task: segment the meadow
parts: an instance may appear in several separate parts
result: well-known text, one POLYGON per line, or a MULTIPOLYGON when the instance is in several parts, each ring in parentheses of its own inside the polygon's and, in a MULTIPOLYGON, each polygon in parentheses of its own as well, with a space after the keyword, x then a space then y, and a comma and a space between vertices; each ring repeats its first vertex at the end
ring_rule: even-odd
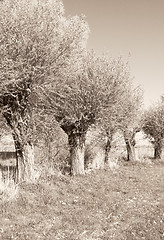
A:
POLYGON ((140 159, 135 162, 128 162, 120 158, 117 162, 117 167, 109 168, 102 170, 94 170, 89 172, 84 176, 71 177, 68 175, 64 175, 58 171, 48 171, 41 174, 35 182, 23 183, 16 185, 10 181, 4 185, 1 182, 0 191, 0 239, 5 240, 13 239, 16 240, 26 240, 30 239, 39 240, 60 240, 64 239, 73 240, 97 240, 101 239, 122 240, 139 240, 143 239, 150 240, 157 240, 164 239, 164 160, 155 160, 151 157, 152 151, 151 147, 146 147, 138 150, 140 159))

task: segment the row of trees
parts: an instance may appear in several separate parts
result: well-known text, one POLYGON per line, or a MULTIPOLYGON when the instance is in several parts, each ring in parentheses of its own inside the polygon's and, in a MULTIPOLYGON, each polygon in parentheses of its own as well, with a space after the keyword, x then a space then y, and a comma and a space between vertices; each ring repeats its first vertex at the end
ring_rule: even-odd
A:
POLYGON ((71 168, 72 175, 80 174, 84 174, 84 165, 85 143, 86 135, 91 125, 95 124, 102 127, 107 139, 106 145, 104 151, 104 161, 108 163, 112 138, 117 129, 121 130, 124 136, 128 153, 128 160, 133 160, 135 156, 134 148, 135 144, 135 133, 140 130, 140 121, 142 101, 142 91, 138 88, 133 88, 128 63, 124 62, 122 58, 112 59, 104 55, 98 56, 93 52, 88 52, 86 48, 89 31, 88 25, 83 17, 64 17, 64 6, 60 0, 31 0, 27 1, 23 0, 5 0, 0 2, 1 13, 0 18, 0 100, 1 112, 12 132, 15 144, 17 163, 17 174, 18 182, 32 177, 34 164, 34 146, 36 139, 46 133, 46 126, 49 129, 55 128, 57 123, 68 136, 68 142, 70 150, 71 168), (51 119, 50 122, 45 119, 51 119))

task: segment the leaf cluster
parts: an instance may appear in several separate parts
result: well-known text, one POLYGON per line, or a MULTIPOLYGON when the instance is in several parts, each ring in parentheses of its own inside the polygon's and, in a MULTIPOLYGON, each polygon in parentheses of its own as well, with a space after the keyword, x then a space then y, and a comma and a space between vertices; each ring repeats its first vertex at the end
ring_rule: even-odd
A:
POLYGON ((17 90, 19 81, 28 82, 32 83, 31 87, 32 89, 36 86, 55 77, 59 77, 65 69, 69 69, 72 58, 76 63, 74 56, 82 53, 88 34, 88 27, 85 21, 79 17, 65 18, 64 15, 64 9, 61 1, 42 0, 44 1, 32 0, 28 1, 22 0, 4 0, 0 5, 1 9, 0 22, 0 76, 1 80, 0 87, 1 92, 5 92, 10 89, 11 85, 14 85, 17 90))
POLYGON ((125 64, 121 58, 115 59, 110 59, 105 56, 98 56, 93 52, 87 54, 82 60, 81 71, 77 74, 67 75, 67 78, 60 79, 60 82, 56 81, 52 84, 48 86, 48 89, 43 89, 46 97, 49 103, 47 109, 51 112, 53 112, 56 118, 60 123, 61 125, 66 123, 70 124, 83 119, 90 121, 90 123, 98 122, 102 124, 106 127, 110 125, 114 128, 116 127, 116 122, 120 116, 123 118, 120 114, 122 105, 125 108, 127 98, 127 91, 131 91, 130 87, 131 81, 129 70, 127 64, 125 64))

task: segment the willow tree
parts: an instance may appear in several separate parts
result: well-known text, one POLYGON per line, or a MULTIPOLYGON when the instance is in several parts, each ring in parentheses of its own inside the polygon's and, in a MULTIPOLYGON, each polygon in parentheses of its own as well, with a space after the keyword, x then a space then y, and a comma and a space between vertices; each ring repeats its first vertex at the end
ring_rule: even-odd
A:
POLYGON ((0 103, 2 113, 11 129, 14 138, 17 158, 18 180, 25 180, 32 177, 34 162, 33 129, 33 112, 37 106, 37 94, 41 99, 40 91, 40 87, 55 80, 60 78, 69 68, 71 60, 75 54, 77 56, 82 54, 82 49, 81 38, 86 38, 88 28, 83 19, 79 17, 65 18, 63 3, 59 0, 34 0, 5 0, 0 2, 0 7, 1 11, 0 18, 0 103))
POLYGON ((85 147, 86 133, 91 125, 97 123, 102 123, 105 115, 109 115, 114 110, 111 110, 118 98, 118 90, 122 85, 122 76, 121 64, 118 60, 109 59, 105 56, 97 56, 92 52, 82 57, 80 62, 79 71, 67 74, 65 78, 60 79, 60 84, 55 83, 48 87, 49 91, 45 90, 46 96, 49 102, 49 106, 45 106, 53 112, 62 129, 64 130, 68 137, 70 152, 71 171, 73 175, 84 174, 84 159, 85 147))
POLYGON ((142 128, 147 137, 153 145, 154 147, 154 158, 157 159, 161 159, 163 144, 164 146, 164 107, 163 103, 160 103, 160 102, 146 110, 143 117, 143 128, 142 128))

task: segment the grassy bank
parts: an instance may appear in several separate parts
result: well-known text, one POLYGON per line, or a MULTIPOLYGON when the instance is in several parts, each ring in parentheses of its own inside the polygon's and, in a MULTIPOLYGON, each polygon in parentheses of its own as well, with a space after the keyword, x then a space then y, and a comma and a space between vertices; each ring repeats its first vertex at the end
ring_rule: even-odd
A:
POLYGON ((141 163, 133 164, 125 163, 116 172, 101 170, 89 174, 84 177, 55 176, 49 176, 49 179, 41 179, 37 184, 22 184, 18 186, 19 190, 14 199, 9 201, 0 200, 0 239, 15 239, 19 240, 34 239, 57 240, 55 239, 82 240, 114 239, 120 240, 125 239, 129 240, 138 239, 150 239, 155 240, 160 239, 164 239, 164 164, 161 162, 146 164, 141 163))

